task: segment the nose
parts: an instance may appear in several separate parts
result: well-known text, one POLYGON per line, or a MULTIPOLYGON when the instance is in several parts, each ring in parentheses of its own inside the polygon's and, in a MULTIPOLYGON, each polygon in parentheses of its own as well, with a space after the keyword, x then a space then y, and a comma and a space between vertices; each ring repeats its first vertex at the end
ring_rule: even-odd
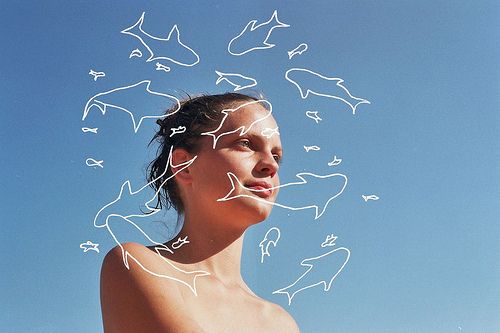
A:
POLYGON ((263 155, 262 156, 257 165, 256 168, 260 175, 267 177, 267 176, 274 177, 277 172, 279 168, 279 166, 272 153, 267 153, 263 155))

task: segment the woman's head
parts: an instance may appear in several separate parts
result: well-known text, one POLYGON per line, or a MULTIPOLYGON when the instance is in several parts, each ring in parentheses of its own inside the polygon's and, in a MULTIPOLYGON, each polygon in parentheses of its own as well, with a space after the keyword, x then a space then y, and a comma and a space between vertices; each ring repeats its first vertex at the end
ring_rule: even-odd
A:
MULTIPOLYGON (((215 130, 225 119, 225 114, 220 111, 232 108, 236 108, 240 105, 249 104, 258 104, 260 109, 268 109, 268 104, 259 102, 258 98, 236 93, 228 93, 217 95, 204 95, 186 99, 175 105, 165 113, 165 117, 157 122, 161 127, 150 142, 157 141, 159 145, 156 158, 149 164, 148 179, 154 189, 159 192, 157 204, 157 208, 164 206, 168 208, 172 207, 180 213, 184 213, 185 205, 182 199, 179 185, 172 176, 173 172, 169 164, 170 151, 179 149, 194 155, 198 154, 201 149, 208 149, 203 144, 203 140, 207 143, 210 139, 206 136, 207 132, 215 130), (173 132, 174 128, 179 129, 173 132)), ((230 117, 238 119, 235 115, 230 117)), ((231 122, 227 121, 226 127, 231 122)))

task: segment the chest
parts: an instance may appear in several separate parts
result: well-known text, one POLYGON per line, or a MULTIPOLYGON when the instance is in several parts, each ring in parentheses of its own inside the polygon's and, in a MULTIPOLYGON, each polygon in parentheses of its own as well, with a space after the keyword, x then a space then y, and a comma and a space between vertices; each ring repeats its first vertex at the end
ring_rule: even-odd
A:
POLYGON ((234 295, 218 295, 211 293, 210 296, 206 295, 199 295, 189 307, 191 310, 189 316, 201 327, 208 333, 215 332, 219 333, 230 332, 246 333, 247 332, 281 332, 275 316, 273 316, 272 306, 261 300, 234 295))

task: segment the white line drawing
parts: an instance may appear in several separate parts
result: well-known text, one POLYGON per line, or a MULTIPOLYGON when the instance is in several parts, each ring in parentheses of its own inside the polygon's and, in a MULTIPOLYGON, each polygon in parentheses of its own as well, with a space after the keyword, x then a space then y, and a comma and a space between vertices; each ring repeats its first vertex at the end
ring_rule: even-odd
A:
POLYGON ((91 242, 89 239, 87 242, 80 244, 79 248, 83 249, 84 254, 90 250, 92 250, 98 253, 99 253, 99 249, 98 248, 99 244, 91 242))
POLYGON ((278 242, 280 238, 280 232, 279 228, 275 227, 271 227, 266 233, 263 240, 259 243, 259 246, 261 250, 261 263, 265 262, 264 261, 264 257, 266 256, 270 257, 269 248, 271 244, 274 247, 276 247, 278 242))
POLYGON ((362 195, 362 197, 364 200, 366 202, 370 200, 371 200, 375 201, 380 199, 379 197, 373 194, 371 195, 362 195))
POLYGON ((266 128, 261 131, 261 135, 264 136, 269 139, 275 134, 279 136, 280 135, 279 130, 278 132, 279 127, 277 127, 273 129, 271 128, 266 128))
POLYGON ((189 242, 191 241, 187 240, 188 236, 186 236, 183 238, 179 237, 173 244, 172 242, 172 248, 175 250, 181 247, 185 244, 191 243, 189 242))
MULTIPOLYGON (((231 188, 227 195, 217 200, 218 201, 227 201, 242 197, 251 198, 258 201, 290 210, 314 209, 315 213, 315 219, 317 219, 323 215, 330 202, 342 194, 347 185, 348 178, 343 174, 338 173, 323 175, 317 175, 312 173, 304 172, 296 174, 296 177, 300 179, 300 181, 287 183, 274 187, 259 189, 260 190, 245 187, 237 177, 231 172, 226 173, 231 183, 231 188), (244 193, 248 191, 253 192, 273 191, 279 189, 281 191, 285 190, 289 191, 294 189, 300 192, 303 198, 303 193, 310 193, 316 190, 309 185, 314 180, 323 180, 322 183, 329 179, 334 181, 338 178, 342 179, 342 183, 341 188, 331 195, 322 204, 310 203, 295 207, 276 202, 271 202, 256 195, 240 194, 233 195, 233 192, 244 193)), ((327 189, 331 192, 334 187, 330 183, 327 189)))
POLYGON ((200 59, 197 53, 191 48, 180 41, 180 33, 177 24, 174 25, 166 38, 162 38, 153 36, 144 31, 142 26, 144 22, 144 17, 145 13, 144 11, 138 21, 133 25, 121 31, 121 33, 130 35, 138 39, 142 45, 146 48, 149 53, 149 57, 145 62, 149 62, 157 60, 167 60, 181 66, 191 67, 199 63, 200 59), (156 53, 160 47, 165 46, 177 48, 176 52, 183 51, 189 53, 187 56, 194 56, 195 60, 191 62, 183 62, 168 56, 161 56, 156 53))
POLYGON ((234 91, 238 91, 244 89, 253 87, 257 85, 257 81, 253 78, 236 73, 225 73, 215 70, 218 77, 216 81, 216 85, 223 81, 225 81, 234 87, 234 91))
POLYGON ((145 271, 150 274, 157 277, 164 278, 178 282, 188 287, 193 293, 196 297, 198 295, 196 285, 196 278, 210 275, 210 273, 202 270, 191 271, 187 271, 180 268, 176 266, 159 252, 166 249, 165 248, 159 247, 154 247, 159 257, 167 263, 172 269, 169 273, 170 275, 163 274, 157 273, 151 270, 146 267, 137 259, 129 252, 123 249, 123 247, 119 244, 122 249, 122 254, 124 259, 124 263, 127 269, 130 269, 129 259, 131 259, 145 271))
POLYGON ((286 71, 285 76, 286 80, 295 85, 299 90, 302 99, 306 99, 310 94, 339 100, 347 104, 352 110, 353 116, 356 112, 356 108, 361 104, 372 104, 367 100, 353 96, 343 84, 344 80, 340 78, 330 77, 325 76, 304 68, 292 68, 286 71), (303 80, 312 80, 315 87, 311 89, 309 87, 310 82, 304 84, 303 80), (335 84, 328 84, 329 81, 335 84))
POLYGON ((168 136, 170 137, 174 136, 176 134, 180 134, 185 132, 186 131, 186 127, 184 126, 179 126, 175 128, 173 128, 169 129, 173 132, 168 136))
POLYGON ((333 234, 330 234, 329 236, 328 234, 325 240, 321 245, 321 247, 328 247, 335 246, 335 242, 338 237, 333 234))
POLYGON ((131 218, 144 218, 158 213, 161 209, 150 206, 157 198, 161 189, 165 183, 190 165, 196 160, 197 156, 194 156, 191 160, 175 165, 172 164, 172 147, 169 151, 168 164, 172 169, 177 169, 172 175, 167 178, 155 193, 152 198, 145 203, 139 213, 133 208, 129 211, 125 211, 117 212, 115 207, 118 201, 123 200, 127 200, 127 197, 131 197, 150 187, 151 184, 164 176, 168 168, 157 178, 134 191, 132 188, 130 180, 124 182, 116 199, 103 206, 96 214, 94 218, 94 226, 98 228, 106 228, 116 243, 121 249, 123 262, 127 269, 130 269, 129 262, 129 258, 134 261, 145 271, 155 276, 169 279, 180 283, 190 288, 190 290, 197 296, 196 283, 196 278, 202 276, 211 275, 208 272, 199 270, 195 271, 186 271, 179 268, 161 254, 160 251, 164 251, 170 253, 174 252, 167 246, 151 239, 131 218), (152 243, 155 244, 155 249, 158 255, 172 268, 171 275, 160 274, 149 269, 145 266, 123 247, 122 241, 118 240, 109 223, 111 217, 119 217, 123 219, 132 226, 152 243))
POLYGON ((458 328, 461 332, 462 331, 462 327, 460 326, 458 326, 458 328))
POLYGON ((342 159, 337 158, 336 154, 331 162, 328 162, 328 166, 335 166, 339 165, 342 161, 342 159))
POLYGON ((97 134, 98 128, 94 128, 82 127, 82 132, 87 133, 85 132, 89 132, 97 134))
POLYGON ((103 168, 104 168, 103 164, 104 160, 97 160, 93 158, 87 158, 85 162, 87 166, 91 167, 95 167, 97 166, 103 168))
POLYGON ((92 69, 88 72, 90 73, 88 74, 93 76, 93 80, 96 81, 97 81, 97 79, 101 77, 105 77, 105 73, 103 72, 97 72, 92 69))
POLYGON ((300 55, 305 52, 308 48, 308 46, 306 43, 302 43, 292 50, 287 52, 288 54, 289 60, 293 58, 296 55, 300 55))
POLYGON ((161 71, 170 72, 171 68, 158 62, 156 64, 156 69, 154 70, 161 71))
POLYGON ((264 120, 272 114, 272 106, 270 102, 266 100, 257 100, 255 101, 247 102, 239 105, 235 108, 225 109, 221 111, 224 115, 220 122, 219 126, 214 130, 207 132, 202 133, 201 135, 207 135, 213 137, 213 149, 215 149, 217 142, 222 136, 231 134, 239 132, 239 136, 243 136, 257 123, 264 120), (266 104, 269 106, 266 109, 267 113, 262 117, 256 120, 250 124, 243 124, 239 127, 231 131, 227 132, 221 132, 221 128, 223 127, 224 123, 229 115, 234 112, 253 112, 252 108, 248 107, 255 104, 259 105, 266 104))
POLYGON ((141 58, 143 56, 141 51, 140 50, 136 48, 137 49, 135 49, 130 53, 129 58, 129 59, 133 57, 136 57, 141 58))
POLYGON ((300 265, 308 268, 302 275, 291 284, 283 288, 274 291, 273 294, 286 294, 288 298, 288 304, 290 305, 293 298, 296 294, 307 289, 323 284, 323 288, 325 292, 329 291, 333 282, 343 269, 349 260, 350 256, 350 250, 344 247, 339 247, 316 257, 308 258, 301 261, 300 265), (340 267, 336 272, 334 268, 332 273, 332 267, 339 267, 338 266, 340 252, 345 252, 345 259, 340 267), (340 251, 337 255, 334 254, 338 251, 340 251), (330 271, 329 274, 325 272, 330 271))
MULTIPOLYGON (((154 96, 158 96, 170 99, 177 103, 177 109, 169 114, 177 112, 180 107, 180 102, 176 97, 164 93, 156 92, 150 89, 151 81, 149 80, 144 80, 137 83, 126 86, 115 88, 111 90, 96 94, 88 100, 84 108, 82 119, 82 121, 85 120, 91 110, 95 107, 99 109, 104 116, 108 109, 126 112, 131 118, 135 134, 137 132, 144 119, 161 119, 166 117, 166 115, 147 115, 143 116, 136 122, 136 117, 132 111, 126 108, 121 106, 110 103, 104 101, 107 97, 111 96, 115 93, 119 93, 131 89, 144 89, 140 92, 146 92, 154 96)), ((132 110, 137 111, 139 110, 132 110)))
POLYGON ((242 31, 235 37, 229 42, 227 49, 230 54, 236 56, 240 56, 249 52, 260 49, 267 49, 272 48, 276 45, 268 42, 268 40, 272 32, 276 28, 286 28, 291 26, 287 24, 280 22, 277 15, 277 10, 275 10, 269 20, 263 23, 256 25, 257 20, 252 20, 248 22, 242 31), (241 43, 242 37, 247 37, 253 41, 258 41, 262 40, 261 46, 255 46, 245 50, 236 51, 233 43, 241 43))
POLYGON ((323 119, 318 116, 318 111, 306 111, 306 116, 312 119, 317 123, 323 119))
POLYGON ((308 152, 312 150, 313 151, 319 151, 321 148, 315 145, 311 145, 313 146, 303 146, 306 152, 308 152))

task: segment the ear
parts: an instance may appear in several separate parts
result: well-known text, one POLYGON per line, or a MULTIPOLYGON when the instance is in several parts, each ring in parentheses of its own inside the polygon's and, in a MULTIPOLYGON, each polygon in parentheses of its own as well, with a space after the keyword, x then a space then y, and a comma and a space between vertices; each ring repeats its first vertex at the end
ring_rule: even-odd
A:
POLYGON ((182 148, 178 148, 172 151, 172 160, 171 164, 174 165, 171 167, 173 175, 177 172, 175 178, 178 182, 185 183, 190 183, 192 179, 190 172, 190 166, 182 166, 181 164, 188 161, 194 157, 188 151, 182 148))

